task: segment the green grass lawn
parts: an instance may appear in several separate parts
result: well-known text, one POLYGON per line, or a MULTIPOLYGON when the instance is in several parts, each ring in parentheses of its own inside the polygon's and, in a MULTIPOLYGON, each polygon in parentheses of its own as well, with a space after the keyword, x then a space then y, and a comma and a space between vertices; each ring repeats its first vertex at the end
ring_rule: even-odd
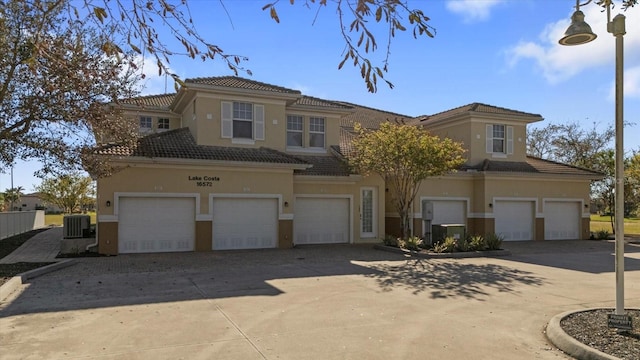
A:
MULTIPOLYGON (((46 214, 45 217, 45 225, 48 226, 50 225, 61 226, 63 225, 63 220, 64 214, 46 214)), ((91 219, 91 224, 95 224, 96 222, 96 213, 94 212, 89 212, 88 215, 90 215, 91 219)))
MULTIPOLYGON (((595 215, 591 215, 590 232, 596 232, 600 230, 605 230, 609 232, 609 233, 613 233, 610 221, 610 216, 605 216, 595 215)), ((640 236, 640 218, 624 218, 624 231, 625 235, 636 235, 640 236)))

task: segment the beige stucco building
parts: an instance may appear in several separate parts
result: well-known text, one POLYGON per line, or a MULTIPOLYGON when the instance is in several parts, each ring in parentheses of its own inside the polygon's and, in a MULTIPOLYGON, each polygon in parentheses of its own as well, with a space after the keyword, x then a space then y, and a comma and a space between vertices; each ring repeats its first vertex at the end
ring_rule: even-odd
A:
POLYGON ((413 232, 423 236, 433 224, 454 223, 465 224, 468 233, 498 232, 508 240, 576 239, 589 237, 589 183, 600 174, 525 156, 526 124, 542 120, 542 116, 480 104, 473 104, 430 116, 415 118, 338 101, 330 101, 306 96, 295 90, 235 77, 188 78, 178 93, 133 99, 123 106, 127 114, 140 124, 141 137, 136 148, 105 144, 99 151, 121 169, 112 176, 98 179, 98 252, 105 254, 140 252, 197 251, 281 247, 308 244, 376 242, 387 233, 396 233, 399 225, 385 183, 380 177, 356 175, 345 165, 355 122, 374 130, 381 122, 399 120, 463 142, 468 150, 468 163, 456 173, 424 181, 416 201, 413 232))

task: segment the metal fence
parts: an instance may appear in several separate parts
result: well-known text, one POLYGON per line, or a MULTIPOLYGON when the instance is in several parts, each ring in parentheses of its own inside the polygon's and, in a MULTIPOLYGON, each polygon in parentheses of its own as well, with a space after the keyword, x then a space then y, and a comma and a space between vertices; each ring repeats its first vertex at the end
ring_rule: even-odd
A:
POLYGON ((40 228, 45 226, 45 215, 43 210, 36 210, 34 211, 4 212, 0 212, 0 240, 12 236, 16 235, 35 229, 40 228))

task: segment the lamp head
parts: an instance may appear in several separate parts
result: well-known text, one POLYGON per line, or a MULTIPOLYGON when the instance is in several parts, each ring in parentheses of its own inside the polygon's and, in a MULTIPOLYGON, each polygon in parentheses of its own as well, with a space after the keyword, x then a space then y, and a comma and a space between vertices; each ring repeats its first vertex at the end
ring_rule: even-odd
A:
POLYGON ((564 37, 559 40, 559 44, 564 45, 578 45, 582 44, 587 43, 595 39, 598 36, 592 32, 591 28, 584 20, 584 14, 581 10, 576 10, 570 19, 572 20, 571 24, 566 31, 564 37))

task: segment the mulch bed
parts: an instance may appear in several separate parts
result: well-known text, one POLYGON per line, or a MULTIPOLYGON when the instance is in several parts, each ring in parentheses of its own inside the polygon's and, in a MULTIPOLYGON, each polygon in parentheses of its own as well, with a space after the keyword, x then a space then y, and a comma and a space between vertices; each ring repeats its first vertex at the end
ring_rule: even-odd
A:
POLYGON ((572 314, 562 319, 560 323, 561 327, 566 333, 582 343, 587 345, 600 351, 624 360, 636 360, 640 359, 640 310, 626 310, 626 313, 632 317, 633 330, 619 333, 616 329, 609 328, 607 324, 607 314, 613 313, 614 309, 597 309, 572 314))

